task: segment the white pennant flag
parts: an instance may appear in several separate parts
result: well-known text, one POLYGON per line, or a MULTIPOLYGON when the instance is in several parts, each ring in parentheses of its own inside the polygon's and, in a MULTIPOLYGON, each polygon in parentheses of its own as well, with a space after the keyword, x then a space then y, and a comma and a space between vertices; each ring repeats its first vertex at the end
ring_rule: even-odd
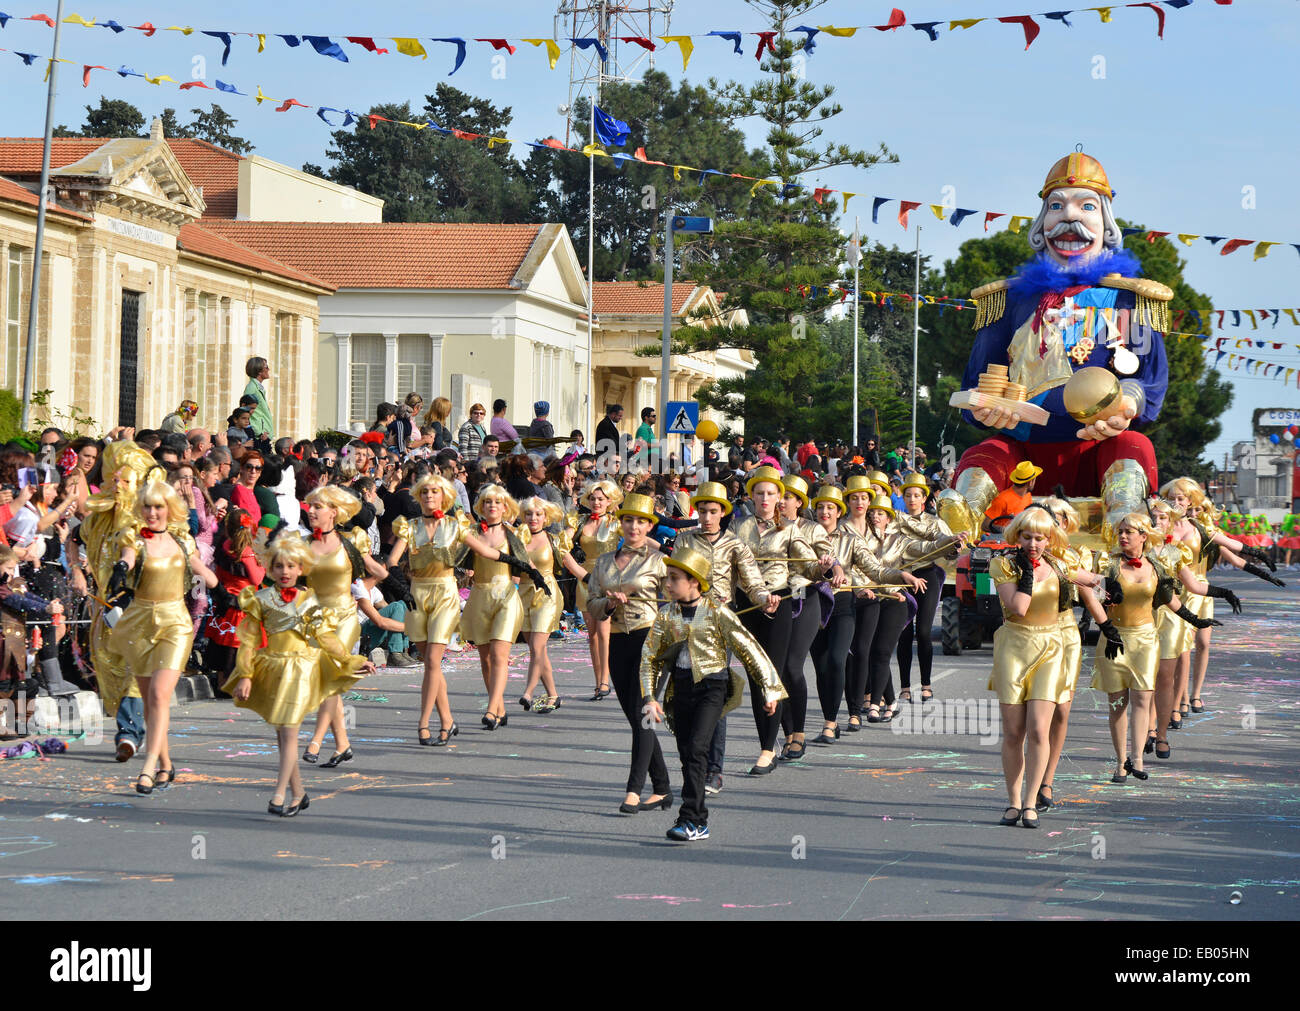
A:
POLYGON ((861 240, 858 227, 855 221, 855 230, 850 241, 846 246, 846 257, 850 266, 856 269, 860 259, 860 246, 861 240))

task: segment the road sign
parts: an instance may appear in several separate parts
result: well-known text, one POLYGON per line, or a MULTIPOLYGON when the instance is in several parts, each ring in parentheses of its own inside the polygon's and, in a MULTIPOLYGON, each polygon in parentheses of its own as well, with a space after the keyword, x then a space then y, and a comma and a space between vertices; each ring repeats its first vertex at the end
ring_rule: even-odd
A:
POLYGON ((667 405, 666 417, 668 421, 666 432, 670 434, 692 435, 697 427, 699 419, 699 404, 694 401, 675 402, 669 401, 667 405))

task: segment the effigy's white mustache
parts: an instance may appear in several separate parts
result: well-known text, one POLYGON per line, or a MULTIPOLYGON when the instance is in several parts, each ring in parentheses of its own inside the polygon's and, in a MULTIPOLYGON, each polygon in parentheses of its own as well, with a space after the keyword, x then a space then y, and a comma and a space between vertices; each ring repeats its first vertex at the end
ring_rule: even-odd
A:
POLYGON ((1081 222, 1075 221, 1060 222, 1048 232, 1046 237, 1050 239, 1066 234, 1074 234, 1089 242, 1093 241, 1095 237, 1091 231, 1081 222))

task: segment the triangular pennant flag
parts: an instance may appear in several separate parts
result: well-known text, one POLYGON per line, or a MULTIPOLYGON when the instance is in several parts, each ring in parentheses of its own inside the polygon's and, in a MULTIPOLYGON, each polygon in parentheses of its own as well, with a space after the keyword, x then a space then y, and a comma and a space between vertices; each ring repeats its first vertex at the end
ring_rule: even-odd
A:
POLYGON ((116 34, 121 34, 126 28, 116 21, 114 20, 106 20, 108 21, 101 22, 99 26, 105 28, 112 30, 116 34))
POLYGON ((156 33, 157 29, 149 22, 144 22, 143 24, 136 26, 131 26, 133 30, 139 30, 143 32, 146 37, 151 37, 156 33))
POLYGON ((1297 319, 1296 310, 1292 308, 1289 308, 1284 310, 1291 320, 1294 325, 1300 325, 1300 319, 1297 319))
POLYGON ((1227 255, 1244 246, 1250 244, 1255 240, 1245 239, 1232 239, 1225 243, 1224 248, 1220 251, 1220 255, 1227 255))
POLYGON ((432 41, 438 42, 438 41, 455 44, 457 47, 457 52, 454 65, 448 76, 452 75, 460 68, 464 61, 466 53, 467 41, 463 38, 452 37, 448 38, 433 38, 432 41))
POLYGON ((1072 23, 1068 21, 1068 16, 1072 11, 1067 10, 1065 11, 1058 11, 1046 13, 1043 16, 1047 18, 1060 21, 1065 27, 1072 27, 1072 23))
POLYGON ((1018 234, 1022 225, 1029 224, 1033 219, 1028 216, 1011 215, 1008 226, 1011 231, 1018 234))
POLYGON ((255 97, 255 101, 259 106, 264 101, 278 102, 279 100, 270 97, 263 94, 259 84, 257 87, 257 93, 255 97))
POLYGON ((767 179, 760 179, 755 182, 750 191, 751 198, 755 196, 759 189, 764 186, 774 186, 779 185, 779 180, 767 179))
POLYGON ((606 46, 602 44, 598 38, 594 37, 585 37, 583 38, 571 38, 569 41, 579 48, 584 50, 593 47, 596 49, 602 63, 607 62, 608 56, 608 51, 606 46))
POLYGON ((1126 238, 1142 231, 1143 229, 1136 227, 1121 228, 1122 238, 1126 238))
POLYGON ((949 218, 949 222, 955 227, 959 226, 965 218, 977 212, 973 209, 965 209, 957 208, 949 218))
POLYGON ((813 198, 816 203, 822 204, 826 195, 834 192, 832 189, 819 187, 814 189, 813 198))
POLYGON ((872 220, 873 224, 878 224, 878 211, 881 206, 894 198, 875 197, 873 198, 872 215, 872 220))
POLYGON ((1029 14, 996 18, 1000 23, 1013 24, 1018 24, 1022 27, 1026 43, 1025 48, 1027 50, 1040 33, 1041 29, 1029 14))
POLYGON ((1163 32, 1165 25, 1165 12, 1157 3, 1151 2, 1142 2, 1126 4, 1130 7, 1144 7, 1149 8, 1155 12, 1158 24, 1158 38, 1163 39, 1163 32))
POLYGON ((608 153, 600 143, 590 143, 581 148, 581 153, 588 158, 597 157, 609 157, 608 153))
POLYGON ((898 222, 905 231, 908 227, 908 219, 910 211, 920 206, 920 201, 900 201, 900 210, 898 216, 898 222))
POLYGON ((912 23, 912 27, 916 30, 924 31, 928 36, 930 41, 934 42, 938 40, 938 35, 936 26, 942 22, 930 22, 926 23, 912 23))
MULTIPOLYGON (((1253 331, 1258 329, 1256 317, 1254 311, 1249 309, 1244 310, 1244 312, 1250 319, 1253 331)), ((1263 347, 1263 342, 1260 342, 1259 346, 1263 347)))
MULTIPOLYGON (((697 181, 697 185, 704 185, 707 176, 712 175, 723 175, 719 170, 711 169, 702 169, 699 178, 697 181)), ((622 155, 621 158, 630 158, 630 155, 622 155)))
POLYGON ((108 70, 108 67, 101 65, 83 65, 83 87, 88 87, 90 74, 92 70, 101 69, 108 70))
POLYGON ((984 231, 988 232, 990 223, 1000 217, 1005 215, 1005 212, 986 212, 984 219, 984 231))
POLYGON ((743 54, 741 39, 741 33, 738 31, 725 31, 716 30, 706 33, 710 36, 716 36, 732 42, 734 46, 734 54, 743 54))
POLYGON ((87 21, 80 15, 76 13, 72 13, 67 17, 63 19, 63 23, 79 24, 85 27, 93 27, 96 23, 94 19, 87 21))
POLYGON ((318 107, 315 114, 324 122, 328 125, 333 126, 337 125, 329 119, 326 115, 327 112, 342 113, 342 110, 340 110, 328 107, 318 107))
POLYGON ((266 33, 257 33, 256 37, 258 40, 258 55, 265 51, 266 37, 266 33))
POLYGON ((1145 236, 1146 240, 1149 244, 1154 244, 1157 238, 1161 238, 1171 234, 1166 231, 1158 231, 1152 230, 1147 232, 1145 236))
POLYGON ((1206 241, 1210 241, 1211 245, 1217 245, 1218 241, 1222 241, 1227 237, 1223 236, 1205 236, 1206 241))
POLYGON ((953 20, 949 22, 949 30, 951 31, 958 27, 968 29, 986 19, 984 18, 974 18, 970 19, 953 20))
POLYGON ((218 39, 223 42, 224 46, 221 61, 222 66, 226 65, 231 51, 232 39, 231 33, 220 31, 202 31, 201 34, 218 39))
POLYGON ((639 37, 630 36, 626 37, 619 37, 620 41, 636 44, 653 53, 657 48, 653 41, 645 37, 639 37))
POLYGON ((207 90, 214 90, 203 81, 195 80, 194 81, 186 82, 179 85, 179 90, 189 90, 195 88, 201 88, 207 90))
POLYGON ((345 37, 348 42, 359 45, 368 51, 377 54, 389 54, 389 49, 377 47, 373 37, 345 37))
POLYGON ((3 28, 7 26, 8 21, 12 19, 12 16, 2 12, 0 12, 0 28, 3 28))
POLYGON ((1255 260, 1263 258, 1273 246, 1279 244, 1276 242, 1272 242, 1260 241, 1257 245, 1253 258, 1255 260))
POLYGON ((505 38, 477 38, 473 41, 485 42, 491 44, 494 50, 499 51, 503 49, 507 51, 510 55, 514 55, 518 48, 511 44, 505 38))
POLYGON ((883 25, 871 26, 880 31, 888 31, 895 30, 906 23, 904 12, 894 7, 891 11, 888 23, 883 25))
POLYGON ((276 33, 290 48, 295 48, 299 47, 301 43, 301 39, 297 35, 276 33))
POLYGON ((55 24, 54 20, 49 15, 43 14, 39 14, 22 18, 22 20, 30 20, 44 23, 53 28, 55 24))
POLYGON ((792 30, 806 33, 806 38, 802 48, 809 55, 813 54, 815 47, 814 37, 821 31, 818 28, 801 25, 792 30))
POLYGON ((549 68, 554 70, 560 55, 560 49, 557 43, 550 39, 530 39, 520 40, 535 47, 540 46, 545 46, 547 53, 549 68))
POLYGON ((680 49, 683 61, 683 70, 686 70, 692 53, 694 44, 690 36, 686 35, 677 35, 673 36, 663 36, 657 37, 666 44, 673 43, 678 45, 680 49))
POLYGON ((367 119, 369 127, 372 130, 376 129, 377 123, 380 122, 391 122, 391 120, 378 114, 367 114, 365 118, 367 119))
POLYGON ((841 191, 842 203, 842 213, 846 211, 849 200, 856 195, 855 193, 846 191, 841 191))
MULTIPOLYGON (((142 77, 145 75, 123 65, 117 69, 116 73, 123 78, 131 76, 142 77)), ((27 54, 20 54, 20 56, 26 56, 27 54)), ((219 87, 221 82, 217 82, 219 87)))
POLYGON ((174 79, 167 75, 159 75, 155 77, 144 76, 147 83, 160 86, 162 82, 178 83, 174 79))
POLYGON ((284 112, 295 106, 306 108, 310 108, 310 106, 299 102, 296 99, 290 98, 286 100, 274 110, 278 112, 284 112))
POLYGON ((759 39, 759 43, 755 55, 757 60, 761 61, 762 55, 765 49, 770 50, 774 52, 773 39, 777 33, 776 31, 753 32, 759 39))
POLYGON ((1178 239, 1183 242, 1187 246, 1191 246, 1193 241, 1201 236, 1188 233, 1178 233, 1178 239))
POLYGON ((331 57, 342 62, 350 62, 348 58, 339 45, 326 36, 318 36, 304 35, 303 39, 309 43, 319 55, 331 57))
POLYGON ((946 208, 940 204, 930 204, 929 206, 937 219, 943 221, 947 214, 946 208))
POLYGON ((188 37, 195 30, 191 27, 175 26, 170 26, 164 30, 171 31, 177 31, 188 37))
POLYGON ((214 81, 217 90, 225 92, 240 95, 246 95, 248 94, 238 90, 234 85, 225 83, 219 80, 214 81))
POLYGON ((828 26, 818 26, 820 31, 835 37, 852 37, 857 31, 857 27, 839 27, 827 25, 828 26))
POLYGON ((393 38, 397 51, 402 54, 414 57, 418 56, 422 59, 426 59, 428 54, 418 38, 393 38))

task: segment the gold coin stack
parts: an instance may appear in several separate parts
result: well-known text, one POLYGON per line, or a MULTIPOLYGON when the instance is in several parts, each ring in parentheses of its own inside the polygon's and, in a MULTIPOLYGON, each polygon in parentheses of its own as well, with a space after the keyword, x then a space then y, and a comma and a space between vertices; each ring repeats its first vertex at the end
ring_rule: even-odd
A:
POLYGON ((977 388, 980 393, 990 396, 1000 397, 1004 395, 1008 380, 1008 371, 1006 366, 996 365, 990 365, 987 371, 980 376, 977 388))
POLYGON ((1026 401, 1026 387, 1020 384, 1011 382, 1007 382, 1002 396, 1008 400, 1022 402, 1026 401))

